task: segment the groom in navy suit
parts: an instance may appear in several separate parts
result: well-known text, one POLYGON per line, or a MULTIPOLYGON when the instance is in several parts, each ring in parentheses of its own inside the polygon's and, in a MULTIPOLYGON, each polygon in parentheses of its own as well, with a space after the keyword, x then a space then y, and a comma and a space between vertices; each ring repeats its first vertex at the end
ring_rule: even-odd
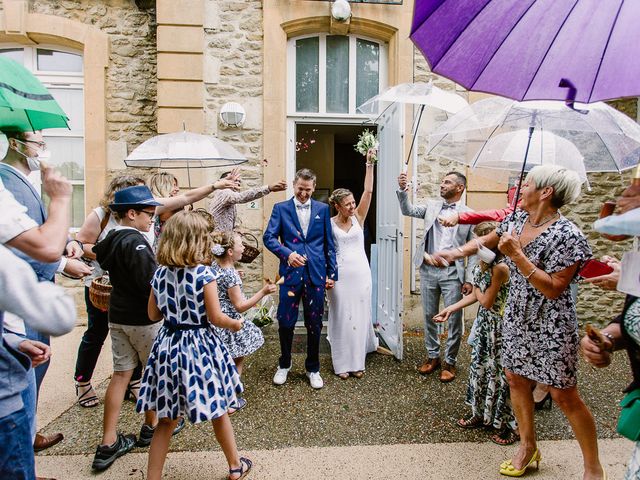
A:
POLYGON ((285 283, 280 287, 279 304, 277 313, 281 351, 279 366, 273 380, 274 384, 280 385, 285 383, 291 366, 291 351, 295 325, 298 317, 299 304, 302 299, 304 312, 304 321, 307 332, 307 355, 305 367, 311 386, 316 389, 323 388, 323 381, 319 373, 319 346, 324 308, 324 298, 325 288, 330 290, 338 279, 335 250, 330 220, 330 211, 328 205, 311 199, 316 183, 316 174, 308 169, 302 169, 296 172, 293 184, 295 197, 275 205, 268 225, 263 237, 264 245, 280 259, 279 273, 285 283))

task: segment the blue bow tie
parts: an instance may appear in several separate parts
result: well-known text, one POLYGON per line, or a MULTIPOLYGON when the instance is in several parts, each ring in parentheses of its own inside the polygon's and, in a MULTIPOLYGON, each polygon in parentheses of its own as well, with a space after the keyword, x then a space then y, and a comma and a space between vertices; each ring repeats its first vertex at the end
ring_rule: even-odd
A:
POLYGON ((444 203, 443 202, 442 209, 455 209, 456 206, 455 203, 451 203, 447 204, 448 203, 444 203))
POLYGON ((310 208, 310 204, 308 203, 304 204, 296 204, 296 208, 304 210, 304 209, 308 209, 310 208))

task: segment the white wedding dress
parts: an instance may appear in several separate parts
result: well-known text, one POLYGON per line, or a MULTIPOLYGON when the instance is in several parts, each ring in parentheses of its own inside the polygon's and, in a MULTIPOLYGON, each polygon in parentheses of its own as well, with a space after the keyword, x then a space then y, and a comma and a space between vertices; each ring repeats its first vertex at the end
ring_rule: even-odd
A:
POLYGON ((378 340, 373 329, 371 310, 372 281, 370 268, 364 248, 364 233, 357 219, 354 215, 351 219, 352 225, 348 232, 342 230, 331 219, 337 257, 338 279, 333 289, 328 290, 329 305, 328 320, 328 339, 330 343, 334 372, 338 374, 365 370, 365 354, 377 350, 378 340))

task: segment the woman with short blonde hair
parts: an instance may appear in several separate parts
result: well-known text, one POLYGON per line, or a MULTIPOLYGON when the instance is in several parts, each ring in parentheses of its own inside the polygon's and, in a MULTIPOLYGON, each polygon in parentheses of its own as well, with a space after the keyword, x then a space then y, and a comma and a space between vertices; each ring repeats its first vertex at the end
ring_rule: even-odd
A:
MULTIPOLYGON (((513 477, 524 475, 529 467, 538 466, 541 456, 537 445, 534 420, 534 403, 532 390, 536 382, 548 385, 552 400, 563 412, 569 421, 582 451, 584 466, 584 480, 598 480, 607 478, 599 459, 595 422, 592 415, 577 391, 578 326, 574 301, 571 294, 570 284, 575 281, 582 264, 591 257, 591 249, 580 229, 559 212, 559 208, 577 199, 580 193, 580 180, 577 173, 556 165, 534 166, 524 181, 520 206, 513 217, 509 216, 499 225, 496 231, 481 238, 480 242, 488 248, 498 247, 510 269, 511 286, 503 321, 503 348, 502 361, 509 383, 512 403, 520 431, 521 441, 515 456, 500 465, 500 474, 513 477)), ((471 241, 458 249, 433 254, 433 262, 452 262, 477 251, 476 241, 471 241)))

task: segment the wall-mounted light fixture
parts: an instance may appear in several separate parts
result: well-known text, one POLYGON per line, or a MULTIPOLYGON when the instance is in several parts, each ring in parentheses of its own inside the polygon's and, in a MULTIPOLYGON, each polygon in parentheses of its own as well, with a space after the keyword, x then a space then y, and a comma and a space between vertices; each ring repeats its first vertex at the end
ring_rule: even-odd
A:
POLYGON ((229 102, 224 104, 221 108, 219 117, 221 121, 225 127, 240 127, 244 123, 246 116, 244 108, 239 104, 235 102, 229 102))
POLYGON ((351 8, 349 3, 345 0, 335 0, 331 7, 331 14, 334 19, 338 21, 347 21, 351 16, 351 8))

